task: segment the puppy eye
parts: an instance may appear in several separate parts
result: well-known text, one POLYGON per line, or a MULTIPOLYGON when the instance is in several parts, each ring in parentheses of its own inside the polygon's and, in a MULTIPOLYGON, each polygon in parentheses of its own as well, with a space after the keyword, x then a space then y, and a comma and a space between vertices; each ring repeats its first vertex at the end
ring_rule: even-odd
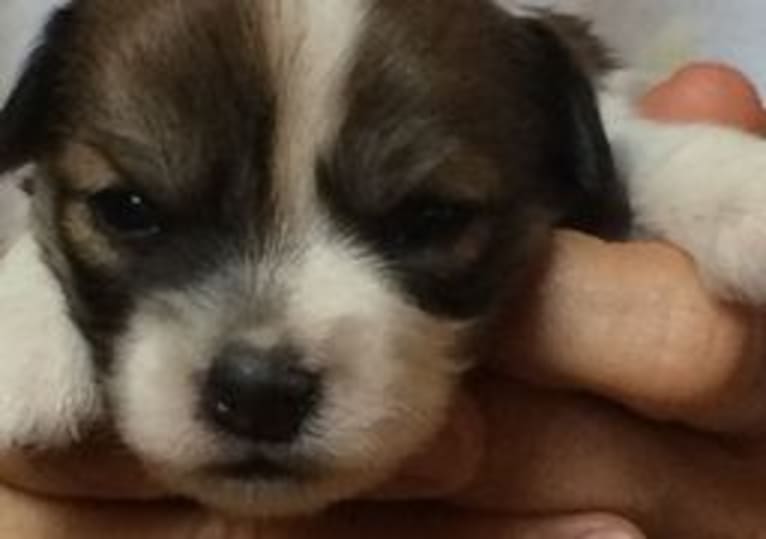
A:
POLYGON ((112 233, 126 239, 141 239, 156 235, 161 231, 159 214, 153 206, 144 196, 137 192, 125 189, 108 189, 92 195, 88 200, 88 204, 101 224, 112 233))
POLYGON ((479 214, 478 208, 471 204, 431 197, 419 197, 404 203, 387 218, 386 230, 384 240, 388 247, 394 250, 409 252, 434 247, 444 246, 457 239, 475 220, 479 214))

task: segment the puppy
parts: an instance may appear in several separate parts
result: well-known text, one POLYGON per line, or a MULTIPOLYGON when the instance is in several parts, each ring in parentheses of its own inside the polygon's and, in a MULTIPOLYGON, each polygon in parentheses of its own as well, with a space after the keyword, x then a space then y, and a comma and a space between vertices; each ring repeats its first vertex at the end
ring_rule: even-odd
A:
POLYGON ((616 238, 628 233, 632 202, 638 229, 675 241, 698 256, 716 288, 761 298, 760 273, 738 265, 742 243, 760 239, 764 190, 754 179, 766 169, 762 142, 712 127, 668 128, 639 119, 631 110, 626 76, 614 71, 609 55, 580 21, 543 12, 509 13, 488 0, 234 0, 169 2, 161 0, 79 0, 55 14, 0 118, 0 170, 33 164, 34 192, 28 230, 0 264, 0 337, 8 355, 1 368, 0 441, 5 445, 63 445, 108 421, 153 474, 177 492, 228 512, 270 516, 316 510, 368 488, 387 477, 440 427, 453 390, 496 306, 514 300, 554 226, 570 226, 616 238), (749 202, 744 215, 718 212, 736 202, 749 202), (623 179, 618 181, 604 126, 608 129, 623 179), (754 192, 751 200, 730 187, 740 181, 754 192), (705 194, 695 186, 710 179, 705 194))

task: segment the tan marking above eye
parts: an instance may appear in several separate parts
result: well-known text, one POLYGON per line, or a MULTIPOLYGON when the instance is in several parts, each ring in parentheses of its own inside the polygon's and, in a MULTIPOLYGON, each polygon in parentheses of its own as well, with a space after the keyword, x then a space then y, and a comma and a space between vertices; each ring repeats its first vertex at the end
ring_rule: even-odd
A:
MULTIPOLYGON (((121 263, 121 256, 97 225, 84 197, 65 197, 62 201, 59 226, 64 238, 70 245, 76 257, 89 266, 115 270, 121 263)), ((91 194, 119 184, 119 175, 104 157, 95 149, 85 144, 77 142, 69 142, 52 160, 50 166, 51 171, 58 182, 63 182, 64 191, 74 193, 91 194)))
POLYGON ((60 219, 60 226, 64 237, 74 251, 76 257, 89 266, 107 269, 116 269, 120 266, 122 258, 106 236, 101 231, 94 221, 93 216, 86 203, 81 198, 64 202, 60 219))
POLYGON ((77 142, 67 144, 61 152, 55 157, 51 166, 54 175, 65 183, 69 190, 86 193, 94 193, 115 185, 119 183, 119 175, 106 158, 90 146, 77 142))

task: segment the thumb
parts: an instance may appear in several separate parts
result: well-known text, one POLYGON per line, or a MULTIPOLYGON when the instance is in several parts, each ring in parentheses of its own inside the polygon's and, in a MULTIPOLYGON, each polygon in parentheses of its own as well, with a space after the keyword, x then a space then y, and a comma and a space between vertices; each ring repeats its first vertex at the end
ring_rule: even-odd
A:
POLYGON ((766 418, 766 404, 761 397, 766 383, 766 366, 760 360, 766 343, 762 334, 761 313, 720 302, 706 291, 690 258, 672 247, 651 243, 608 244, 595 238, 563 231, 555 239, 549 274, 521 310, 514 309, 500 321, 507 331, 498 330, 494 367, 503 373, 551 386, 594 392, 654 418, 675 421, 720 432, 761 432, 766 418))
POLYGON ((630 523, 619 517, 608 515, 593 514, 589 515, 568 516, 553 518, 519 520, 509 524, 503 536, 512 539, 642 539, 646 536, 630 523))
MULTIPOLYGON (((453 508, 404 504, 400 506, 361 506, 349 507, 328 514, 318 521, 312 521, 304 536, 312 539, 329 538, 363 537, 370 539, 397 537, 401 539, 432 537, 443 539, 471 539, 489 537, 507 539, 644 539, 645 535, 625 519, 605 514, 587 514, 542 518, 519 519, 512 516, 496 515, 457 511, 453 508)), ((296 539, 305 537, 293 529, 290 537, 296 539)))
POLYGON ((757 134, 766 135, 766 113, 756 87, 748 77, 733 67, 721 64, 709 63, 698 63, 687 66, 649 92, 640 102, 642 112, 648 117, 662 121, 681 122, 707 122, 737 128, 757 134))

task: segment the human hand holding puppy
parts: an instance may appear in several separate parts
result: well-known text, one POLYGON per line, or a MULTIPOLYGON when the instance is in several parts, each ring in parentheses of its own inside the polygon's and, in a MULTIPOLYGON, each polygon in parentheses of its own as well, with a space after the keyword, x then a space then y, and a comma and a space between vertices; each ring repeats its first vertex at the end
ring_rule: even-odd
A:
MULTIPOLYGON (((692 262, 672 248, 654 244, 611 245, 576 233, 559 234, 551 270, 525 312, 510 313, 499 333, 501 352, 491 369, 474 377, 442 438, 425 458, 418 458, 387 496, 444 497, 469 510, 375 503, 345 507, 316 520, 266 526, 226 522, 199 509, 163 501, 121 502, 106 506, 93 500, 115 498, 138 500, 163 496, 120 457, 106 457, 92 448, 54 457, 7 456, 2 474, 11 486, 0 492, 0 528, 18 537, 158 537, 220 537, 228 533, 251 537, 436 537, 578 537, 590 531, 637 533, 628 524, 607 515, 533 521, 520 520, 516 515, 562 515, 597 509, 632 518, 651 537, 743 537, 765 527, 760 489, 766 482, 766 462, 756 435, 762 433, 762 366, 753 361, 761 345, 758 314, 715 302, 698 282, 692 262), (71 496, 67 502, 21 490, 71 496), (680 426, 668 426, 653 419, 670 420, 680 426)), ((683 116, 673 99, 697 84, 687 80, 663 98, 674 116, 683 116)))

